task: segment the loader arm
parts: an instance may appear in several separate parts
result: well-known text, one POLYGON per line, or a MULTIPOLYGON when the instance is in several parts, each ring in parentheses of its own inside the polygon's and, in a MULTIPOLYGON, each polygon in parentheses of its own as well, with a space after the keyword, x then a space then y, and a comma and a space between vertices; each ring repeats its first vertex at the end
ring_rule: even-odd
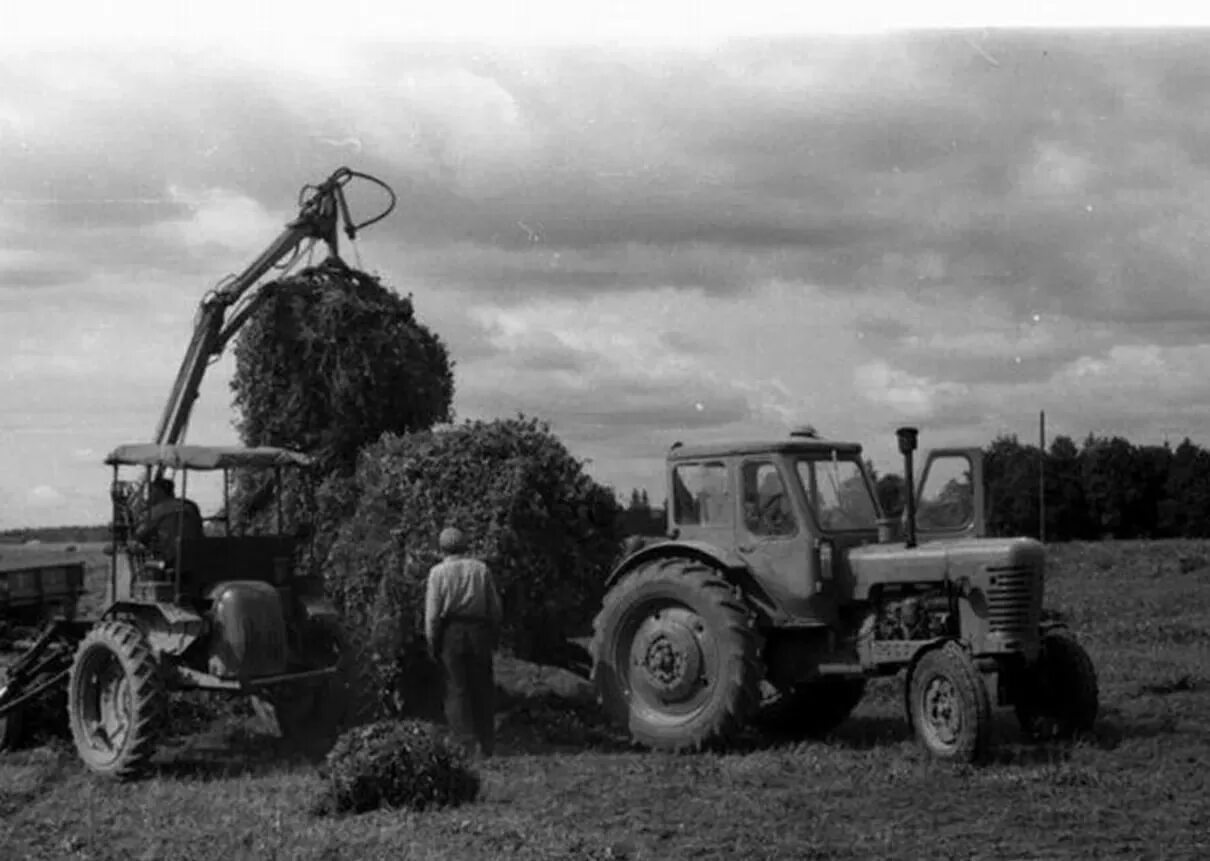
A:
POLYGON ((373 177, 341 167, 319 186, 307 186, 300 192, 300 213, 266 250, 242 272, 206 295, 201 302, 192 336, 153 438, 159 444, 176 444, 183 441, 207 366, 220 355, 226 345, 268 295, 264 288, 249 293, 271 269, 298 251, 303 242, 322 240, 328 247, 330 257, 339 260, 338 229, 343 220, 346 236, 354 240, 357 231, 386 217, 395 207, 395 195, 388 185, 373 177), (365 179, 386 191, 390 198, 389 206, 375 217, 358 224, 352 223, 343 187, 354 178, 365 179))

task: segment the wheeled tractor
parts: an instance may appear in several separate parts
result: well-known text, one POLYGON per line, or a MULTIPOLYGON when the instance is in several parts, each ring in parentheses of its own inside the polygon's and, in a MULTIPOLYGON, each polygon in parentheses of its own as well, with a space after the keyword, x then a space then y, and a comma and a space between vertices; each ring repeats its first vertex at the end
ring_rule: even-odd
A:
POLYGON ((982 454, 977 448, 930 451, 919 483, 912 478, 917 429, 903 427, 896 433, 905 464, 907 503, 903 520, 884 517, 858 444, 823 439, 809 427, 775 441, 714 445, 674 445, 667 456, 668 536, 631 553, 611 572, 591 643, 592 677, 602 703, 640 745, 659 750, 698 749, 728 740, 759 716, 806 736, 823 736, 843 722, 862 699, 870 678, 903 674, 905 715, 920 743, 936 758, 975 762, 989 751, 992 708, 1011 705, 1025 733, 1031 738, 1059 738, 1090 730, 1098 713, 1098 682, 1092 661, 1069 629, 1043 621, 1044 546, 1032 539, 984 537, 982 454))
POLYGON ((221 471, 226 496, 233 471, 273 471, 279 489, 284 470, 304 469, 311 463, 305 455, 284 449, 140 444, 117 447, 105 461, 113 467, 113 519, 109 577, 103 612, 91 620, 65 615, 52 621, 9 670, 6 686, 0 692, 0 721, 14 722, 47 698, 60 700, 79 757, 92 772, 122 780, 146 771, 166 730, 170 691, 211 691, 251 697, 254 708, 281 736, 315 747, 330 744, 343 728, 372 718, 376 703, 358 638, 342 624, 320 581, 298 563, 307 538, 303 529, 286 535, 279 492, 275 528, 264 534, 233 534, 229 503, 204 534, 189 535, 178 528, 174 547, 153 549, 132 540, 140 506, 135 485, 119 478, 122 466, 175 471, 184 497, 190 471, 221 471))

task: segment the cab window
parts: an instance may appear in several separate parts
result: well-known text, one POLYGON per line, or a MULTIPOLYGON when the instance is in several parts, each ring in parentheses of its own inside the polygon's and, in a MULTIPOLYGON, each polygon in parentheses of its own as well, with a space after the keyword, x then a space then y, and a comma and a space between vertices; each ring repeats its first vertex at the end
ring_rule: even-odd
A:
POLYGON ((752 462, 744 464, 742 472, 745 528, 754 536, 782 536, 795 534, 796 528, 792 507, 776 465, 770 462, 752 462))
POLYGON ((708 526, 729 525, 731 521, 726 466, 721 461, 678 465, 674 468, 672 480, 673 488, 674 522, 681 525, 695 525, 708 526))

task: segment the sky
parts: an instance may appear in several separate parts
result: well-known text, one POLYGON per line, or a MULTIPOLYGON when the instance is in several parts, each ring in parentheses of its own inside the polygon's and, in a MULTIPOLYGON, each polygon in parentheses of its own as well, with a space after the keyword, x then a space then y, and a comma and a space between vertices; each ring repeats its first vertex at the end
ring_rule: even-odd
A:
MULTIPOLYGON (((382 177, 400 195, 397 210, 342 253, 414 300, 419 318, 444 339, 455 362, 457 418, 542 417, 595 477, 626 495, 636 486, 662 500, 662 458, 672 442, 779 437, 807 422, 829 437, 860 441, 880 471, 899 471, 894 428, 919 426, 922 448, 984 444, 1000 433, 1036 441, 1041 409, 1050 435, 1120 434, 1139 444, 1189 438, 1210 446, 1210 292, 1200 277, 1210 262, 1203 237, 1210 205, 1210 35, 1186 9, 1159 3, 1098 3, 1095 17, 1065 6, 957 4, 847 4, 820 14, 815 4, 441 3, 437 8, 356 1, 307 13, 306 4, 209 5, 42 3, 0 13, 0 529, 104 521, 108 513, 107 450, 152 437, 204 292, 260 254, 296 212, 296 191, 344 165, 382 177)), ((192 443, 233 443, 229 355, 209 369, 189 432, 192 443)), ((354 211, 371 214, 381 199, 353 187, 354 211)))

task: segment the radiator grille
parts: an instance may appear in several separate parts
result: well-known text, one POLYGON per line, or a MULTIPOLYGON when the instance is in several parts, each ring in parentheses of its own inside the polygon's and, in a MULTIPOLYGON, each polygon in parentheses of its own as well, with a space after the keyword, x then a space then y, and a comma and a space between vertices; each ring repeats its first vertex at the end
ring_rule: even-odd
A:
POLYGON ((1039 622, 1037 571, 1027 566, 1013 567, 988 569, 989 585, 987 596, 988 604, 988 620, 990 632, 1013 637, 1028 636, 1039 622))

